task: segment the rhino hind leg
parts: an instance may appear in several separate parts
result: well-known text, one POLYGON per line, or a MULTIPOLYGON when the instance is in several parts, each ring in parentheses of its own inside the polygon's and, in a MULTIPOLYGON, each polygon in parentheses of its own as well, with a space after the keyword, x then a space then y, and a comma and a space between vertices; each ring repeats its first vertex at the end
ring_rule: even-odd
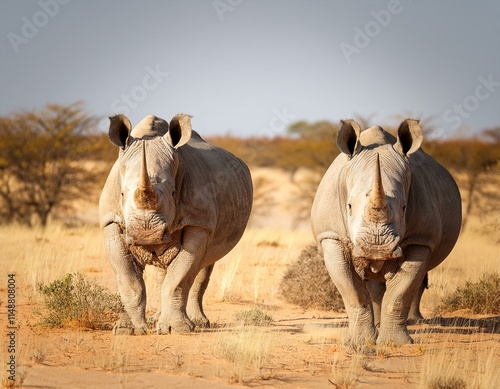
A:
POLYGON ((410 309, 408 317, 408 324, 416 324, 425 321, 425 319, 420 311, 420 304, 422 296, 424 292, 428 287, 428 274, 426 274, 422 283, 419 288, 417 294, 413 300, 410 309))
POLYGON ((153 300, 153 308, 156 308, 156 313, 153 315, 147 318, 147 322, 149 329, 155 329, 157 325, 159 318, 161 314, 161 296, 162 286, 166 276, 167 270, 156 266, 152 266, 151 270, 153 282, 153 288, 151 300, 153 300))
POLYGON ((203 297, 208 285, 214 265, 213 264, 200 270, 190 290, 187 305, 187 314, 191 321, 197 326, 204 328, 210 328, 210 322, 203 310, 203 297))
POLYGON ((372 280, 367 283, 367 288, 371 298, 372 302, 373 311, 374 317, 374 323, 377 328, 380 327, 381 315, 381 310, 383 297, 386 290, 385 283, 377 281, 372 280))

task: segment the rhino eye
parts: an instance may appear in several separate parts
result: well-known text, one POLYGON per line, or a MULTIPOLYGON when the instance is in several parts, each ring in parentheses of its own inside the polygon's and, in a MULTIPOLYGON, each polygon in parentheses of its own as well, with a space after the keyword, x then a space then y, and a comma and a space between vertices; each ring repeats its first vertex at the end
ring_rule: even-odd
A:
POLYGON ((352 213, 352 207, 350 203, 348 205, 349 215, 353 214, 352 213))

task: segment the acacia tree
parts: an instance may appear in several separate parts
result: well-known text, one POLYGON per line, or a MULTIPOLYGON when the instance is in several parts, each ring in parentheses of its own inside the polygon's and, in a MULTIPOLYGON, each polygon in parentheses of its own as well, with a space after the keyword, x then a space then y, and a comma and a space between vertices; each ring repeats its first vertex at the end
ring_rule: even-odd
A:
POLYGON ((0 118, 0 221, 5 222, 17 222, 31 226, 37 222, 45 226, 51 213, 56 209, 70 206, 71 202, 88 194, 93 186, 99 172, 85 168, 84 163, 90 159, 95 151, 96 137, 92 136, 97 126, 97 119, 86 112, 81 101, 67 106, 49 104, 39 110, 16 112, 7 117, 0 118))

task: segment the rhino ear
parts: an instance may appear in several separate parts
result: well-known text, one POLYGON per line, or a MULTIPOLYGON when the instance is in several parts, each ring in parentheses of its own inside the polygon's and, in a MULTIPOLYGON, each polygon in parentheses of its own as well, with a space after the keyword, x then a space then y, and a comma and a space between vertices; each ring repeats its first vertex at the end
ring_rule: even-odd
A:
POLYGON ((178 148, 185 144, 190 140, 192 132, 191 121, 191 116, 183 114, 179 114, 174 116, 170 122, 169 130, 165 136, 168 143, 174 148, 178 148))
POLYGON ((361 149, 360 139, 361 129, 359 125, 356 121, 352 120, 342 120, 341 122, 342 124, 337 136, 337 145, 341 152, 351 157, 358 153, 361 149))
POLYGON ((413 153, 419 149, 422 143, 423 139, 423 133, 418 120, 412 119, 405 119, 400 125, 398 131, 397 137, 397 141, 394 147, 397 151, 403 155, 408 156, 413 153))
POLYGON ((130 134, 132 127, 130 120, 126 116, 122 115, 114 115, 116 116, 109 117, 110 123, 108 134, 110 139, 112 143, 119 147, 123 149, 130 143, 130 134))

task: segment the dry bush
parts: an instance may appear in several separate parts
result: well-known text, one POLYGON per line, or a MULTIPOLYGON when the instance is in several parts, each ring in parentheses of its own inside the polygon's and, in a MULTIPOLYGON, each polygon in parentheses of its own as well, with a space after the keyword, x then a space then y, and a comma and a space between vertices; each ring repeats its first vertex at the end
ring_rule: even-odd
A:
POLYGON ((431 389, 467 389, 467 385, 465 381, 463 380, 464 379, 451 377, 452 378, 438 378, 428 383, 428 388, 431 389))
POLYGON ((241 323, 242 325, 247 326, 253 325, 254 326, 265 326, 270 325, 274 320, 262 310, 258 308, 254 308, 252 309, 246 310, 238 312, 235 316, 235 320, 241 323))
POLYGON ((113 322, 117 320, 122 308, 119 296, 111 293, 101 286, 93 281, 87 279, 80 273, 68 274, 62 279, 58 279, 47 285, 39 285, 38 290, 43 295, 45 305, 47 311, 42 324, 50 326, 70 326, 75 325, 87 328, 96 329, 110 329, 113 322))
POLYGON ((325 266, 323 258, 315 245, 309 245, 301 253, 297 261, 291 264, 288 268, 280 284, 280 292, 286 301, 304 308, 312 308, 333 310, 340 311, 344 311, 344 305, 340 294, 333 283, 325 266))
POLYGON ((463 287, 458 287, 455 291, 444 298, 441 309, 450 311, 462 309, 469 309, 476 314, 500 314, 500 275, 494 273, 490 273, 482 276, 478 282, 467 282, 463 287))

